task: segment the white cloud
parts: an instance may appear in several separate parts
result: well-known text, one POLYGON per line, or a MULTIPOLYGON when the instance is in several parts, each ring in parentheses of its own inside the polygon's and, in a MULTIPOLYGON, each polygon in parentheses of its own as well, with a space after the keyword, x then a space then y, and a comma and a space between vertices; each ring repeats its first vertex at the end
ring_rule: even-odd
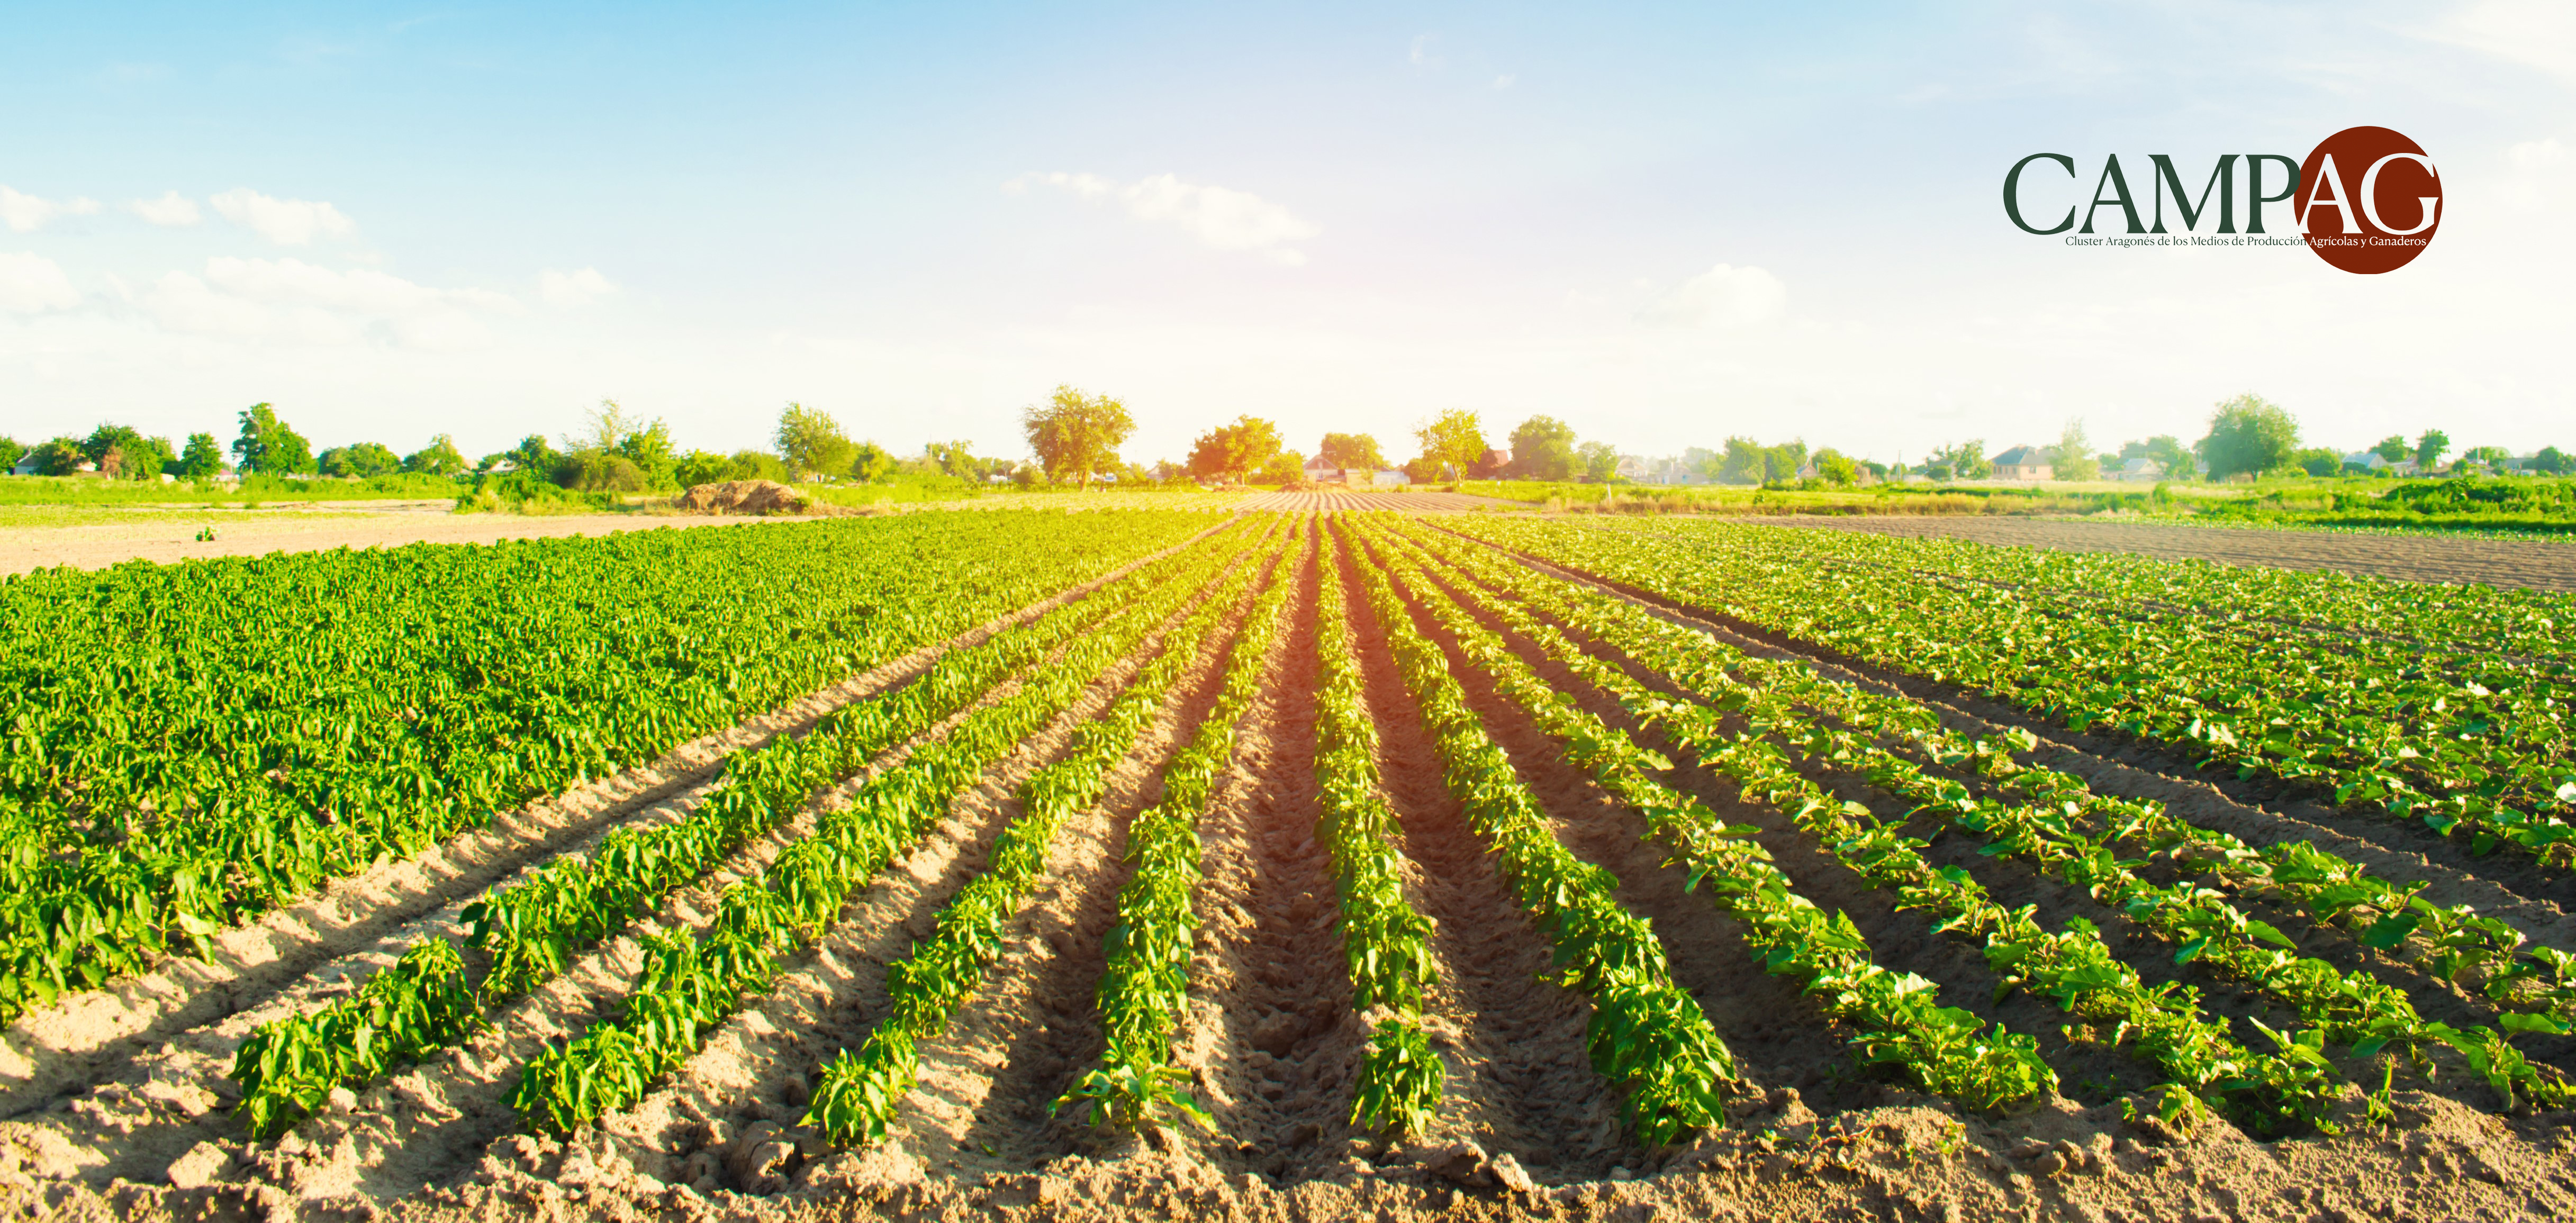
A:
POLYGON ((1304 263, 1307 256, 1287 244, 1318 236, 1320 229, 1281 206, 1250 193, 1209 185, 1188 183, 1171 174, 1155 175, 1118 188, 1097 175, 1057 173, 1029 174, 1005 184, 1005 189, 1017 193, 1032 183, 1054 186, 1086 199, 1115 195, 1135 219, 1178 226, 1210 248, 1253 252, 1274 263, 1291 266, 1304 263))
POLYGON ((166 227, 185 227, 197 225, 202 218, 197 202, 174 191, 167 191, 159 200, 134 200, 125 205, 125 209, 151 225, 166 227))
POLYGON ((5 223, 10 230, 21 233, 34 231, 62 216, 92 214, 99 211, 99 204, 93 200, 81 198, 57 202, 22 193, 0 184, 0 223, 5 223))
POLYGON ((61 268, 49 259, 32 253, 0 253, 0 311, 29 314, 72 308, 80 303, 81 295, 61 268))
POLYGON ((277 199, 243 188, 217 194, 209 200, 220 216, 257 233, 278 245, 301 246, 310 244, 317 237, 340 237, 355 231, 354 222, 328 202, 277 199))
POLYGON ((506 294, 477 289, 441 290, 366 268, 343 272, 290 259, 276 261, 220 257, 208 260, 204 279, 176 271, 163 276, 143 299, 144 308, 165 330, 196 335, 320 345, 344 345, 373 342, 406 348, 447 349, 479 347, 491 339, 479 315, 524 313, 524 305, 506 294))
POLYGON ((1415 37, 1410 44, 1408 59, 1414 65, 1431 68, 1440 68, 1446 60, 1431 51, 1432 44, 1436 42, 1438 36, 1431 34, 1423 34, 1415 37))
POLYGON ((1510 89, 1516 82, 1516 76, 1512 74, 1501 74, 1496 77, 1492 84, 1493 89, 1498 91, 1510 89))
POLYGON ((2456 12, 2429 36, 2543 70, 2564 78, 2576 78, 2576 7, 2559 0, 2482 0, 2456 12))
POLYGON ((568 273, 547 269, 540 276, 539 289, 540 297, 549 304, 560 307, 574 307, 586 304, 616 292, 620 287, 593 268, 585 268, 568 273))
POLYGON ((1749 327, 1779 316, 1785 310, 1786 286, 1772 273, 1757 267, 1736 267, 1722 263, 1684 282, 1645 311, 1642 317, 1651 322, 1722 329, 1749 327))
POLYGON ((2537 212, 2549 209, 2553 204, 2564 207, 2576 201, 2576 165, 2571 165, 2567 147, 2554 138, 2517 143, 2508 149, 2507 159, 2511 169, 2498 188, 2505 203, 2518 211, 2537 212))

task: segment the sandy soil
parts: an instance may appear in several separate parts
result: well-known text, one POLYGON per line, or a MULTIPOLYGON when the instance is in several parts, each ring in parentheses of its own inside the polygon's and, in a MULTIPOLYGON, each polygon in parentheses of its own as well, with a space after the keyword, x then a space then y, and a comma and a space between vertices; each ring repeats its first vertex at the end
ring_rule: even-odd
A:
POLYGON ((1805 528, 1864 531, 1903 536, 1941 536, 1999 545, 2043 547, 2074 551, 2125 551, 2168 559, 2205 559, 2233 564, 2370 574, 2410 581, 2468 583, 2576 592, 2576 545, 2568 542, 2178 525, 1962 515, 1958 516, 1788 516, 1743 518, 1738 521, 1805 528))
POLYGON ((11 527, 0 517, 0 573, 18 573, 54 566, 94 569, 136 559, 164 563, 211 557, 393 546, 415 543, 491 543, 506 539, 543 538, 665 528, 800 521, 794 518, 775 519, 633 514, 591 514, 541 517, 494 514, 454 515, 448 502, 325 502, 309 509, 141 511, 122 521, 116 511, 99 511, 96 521, 73 526, 11 527), (218 538, 203 543, 194 538, 202 527, 213 527, 218 538))

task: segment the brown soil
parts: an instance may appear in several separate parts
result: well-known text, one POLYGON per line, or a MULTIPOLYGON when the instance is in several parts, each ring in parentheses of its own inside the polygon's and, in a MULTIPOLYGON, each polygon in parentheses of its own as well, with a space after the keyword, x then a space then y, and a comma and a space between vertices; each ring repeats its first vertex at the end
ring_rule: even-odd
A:
POLYGON ((131 560, 171 563, 191 559, 350 548, 397 547, 414 543, 486 544, 508 539, 545 538, 688 526, 743 525, 758 519, 708 519, 621 513, 531 517, 502 514, 454 515, 451 501, 431 504, 396 503, 399 509, 356 503, 315 510, 237 510, 97 512, 94 521, 72 526, 8 527, 0 523, 0 573, 17 573, 55 566, 95 569, 131 560), (194 538, 202 527, 213 527, 218 538, 201 542, 194 538))
POLYGON ((2331 571, 2423 582, 2478 583, 2493 586, 2576 592, 2576 542, 2087 521, 2081 520, 1960 515, 1742 518, 1737 521, 1817 529, 1863 531, 1902 536, 1941 536, 1999 545, 2041 547, 2072 551, 2124 551, 2168 559, 2204 559, 2234 564, 2331 571))
POLYGON ((727 514, 750 515, 801 514, 812 512, 811 498, 788 486, 774 481, 754 479, 696 485, 676 496, 671 503, 674 508, 690 513, 723 515, 727 514))
POLYGON ((1344 491, 1316 486, 1316 491, 1285 491, 1255 496, 1243 502, 1242 508, 1248 511, 1303 512, 1353 510, 1391 510, 1407 512, 1437 512, 1470 510, 1482 507, 1523 509, 1522 503, 1480 496, 1427 490, 1395 492, 1379 491, 1344 491))

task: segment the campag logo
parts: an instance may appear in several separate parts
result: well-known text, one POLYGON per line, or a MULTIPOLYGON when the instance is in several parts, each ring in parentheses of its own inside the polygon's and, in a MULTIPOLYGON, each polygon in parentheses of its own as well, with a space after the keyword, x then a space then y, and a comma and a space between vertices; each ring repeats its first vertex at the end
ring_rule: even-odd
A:
POLYGON ((2116 154, 2105 157, 2089 202, 2070 203, 2056 224, 2043 228, 2029 218, 2049 191, 2039 180, 2053 176, 2033 167, 2052 162, 2079 186, 2077 160, 2065 154, 2035 153, 2016 162, 2004 178, 2003 203, 2014 225, 2036 236, 2062 235, 2073 246, 2307 246, 2333 267, 2359 274, 2378 274, 2401 268, 2422 252, 2438 228, 2442 194, 2437 169, 2420 145, 2390 128, 2363 126, 2337 131, 2300 160, 2279 154, 2222 154, 2195 196, 2168 154, 2151 154, 2144 210, 2116 154), (2265 208, 2290 206, 2297 234, 2267 234, 2265 208), (2096 231, 2097 214, 2115 208, 2117 230, 2096 231), (2240 160, 2245 172, 2241 196, 2237 184, 2240 160), (2200 232, 2203 220, 2215 221, 2210 233, 2200 232), (2167 227, 2168 207, 2179 228, 2167 227))

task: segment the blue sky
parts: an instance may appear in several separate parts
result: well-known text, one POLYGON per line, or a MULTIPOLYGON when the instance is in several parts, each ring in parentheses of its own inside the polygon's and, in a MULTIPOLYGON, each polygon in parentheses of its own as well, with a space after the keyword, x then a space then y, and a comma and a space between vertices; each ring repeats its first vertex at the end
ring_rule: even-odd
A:
POLYGON ((1644 455, 1750 434, 1894 458, 1952 440, 2045 441, 2079 417, 2097 442, 2199 430, 2214 401, 2250 389, 2289 406, 2316 442, 2353 446, 2438 424, 2461 445, 2576 446, 2564 340, 2576 327, 2564 232, 2576 215, 2576 5, 2491 0, 2463 5, 1889 5, 1822 14, 1791 6, 861 5, 150 8, 8 5, 0 83, 0 431, 27 440, 115 419, 161 433, 230 432, 235 410, 265 399, 322 445, 374 439, 408 450, 444 430, 472 454, 571 429, 600 397, 670 421, 685 445, 760 445, 783 402, 798 399, 899 451, 951 437, 1017 455, 1016 411, 1062 381, 1123 397, 1141 424, 1129 458, 1180 457, 1194 433, 1243 411, 1274 418, 1302 451, 1325 429, 1371 432, 1405 455, 1412 424, 1449 406, 1480 411, 1494 435, 1535 411, 1644 455), (2364 123, 2406 131, 2442 168, 2445 220, 2423 258, 2387 277, 2348 276, 2303 250, 2079 250, 2013 230, 1998 203, 2002 172, 2024 153, 2119 154, 2139 182, 2149 152, 2205 170, 2220 151, 2303 154, 2331 131, 2364 123))

